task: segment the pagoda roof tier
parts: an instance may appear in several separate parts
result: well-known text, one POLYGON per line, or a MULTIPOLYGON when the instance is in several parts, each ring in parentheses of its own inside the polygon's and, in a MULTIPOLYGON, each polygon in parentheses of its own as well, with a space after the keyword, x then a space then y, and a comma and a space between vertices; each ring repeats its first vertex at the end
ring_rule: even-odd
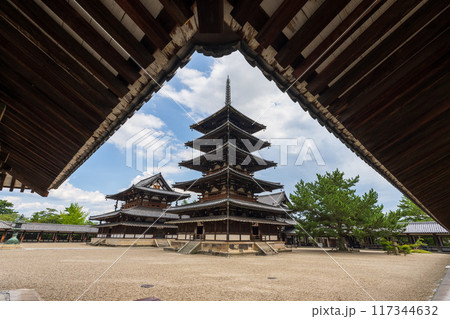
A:
POLYGON ((191 129, 194 129, 202 133, 206 133, 223 124, 228 120, 237 126, 252 134, 257 132, 266 128, 266 126, 262 124, 256 122, 239 111, 230 105, 227 105, 222 108, 213 114, 199 122, 190 126, 191 129))
POLYGON ((257 201, 266 204, 274 206, 282 206, 286 208, 287 208, 290 203, 289 199, 285 192, 281 190, 281 192, 262 195, 258 195, 257 201))
POLYGON ((270 143, 262 140, 258 138, 244 130, 240 128, 228 120, 222 124, 211 131, 196 139, 185 143, 185 146, 191 147, 197 149, 201 151, 206 152, 213 150, 218 147, 216 144, 205 144, 207 143, 201 140, 218 139, 222 139, 222 144, 226 143, 230 139, 235 139, 237 144, 241 144, 237 146, 246 150, 247 146, 241 140, 248 140, 251 144, 252 147, 257 145, 261 145, 256 149, 258 150, 270 146, 270 143))
POLYGON ((243 168, 250 172, 254 172, 276 166, 277 165, 274 161, 265 160, 260 157, 253 154, 247 151, 241 149, 237 147, 233 144, 228 142, 223 145, 200 156, 190 160, 180 162, 179 165, 187 168, 192 169, 203 172, 207 172, 211 166, 213 166, 217 163, 228 163, 228 148, 232 149, 234 154, 236 154, 236 158, 233 162, 230 158, 230 165, 234 166, 239 165, 243 168), (206 155, 212 155, 217 153, 221 151, 223 152, 223 159, 217 160, 208 159, 206 155), (248 163, 244 162, 248 160, 249 157, 250 161, 248 163))
POLYGON ((142 193, 150 195, 154 195, 156 197, 164 197, 169 203, 176 200, 188 198, 191 195, 177 192, 173 191, 169 185, 161 175, 163 174, 159 173, 140 181, 134 185, 118 193, 106 196, 107 199, 113 199, 118 200, 125 201, 127 196, 136 193, 142 193))
POLYGON ((206 201, 202 202, 197 202, 185 205, 177 206, 168 208, 167 212, 175 214, 188 214, 189 212, 212 208, 221 207, 226 207, 228 202, 231 207, 235 207, 266 212, 283 214, 291 211, 281 207, 277 207, 264 204, 256 202, 231 198, 224 198, 220 199, 206 201))
POLYGON ((209 222, 213 222, 229 220, 233 221, 251 223, 269 224, 274 225, 285 226, 289 226, 290 224, 284 221, 269 219, 260 218, 256 218, 236 216, 217 215, 215 216, 196 217, 192 218, 183 218, 178 220, 170 221, 166 222, 166 224, 182 224, 186 223, 209 222))
POLYGON ((114 211, 102 214, 90 216, 89 220, 103 220, 121 215, 127 215, 136 217, 157 218, 164 220, 165 219, 177 219, 179 215, 171 214, 166 212, 162 209, 155 208, 141 207, 132 207, 134 208, 121 209, 114 211))
POLYGON ((206 175, 198 179, 195 179, 183 182, 180 182, 173 184, 173 187, 179 188, 184 190, 188 189, 194 192, 201 192, 205 189, 201 186, 212 181, 215 181, 220 179, 226 177, 228 172, 230 173, 230 177, 235 179, 241 182, 245 182, 250 183, 255 185, 255 188, 259 190, 258 192, 273 191, 271 190, 282 188, 283 185, 273 182, 257 179, 250 175, 242 173, 230 167, 228 167, 221 170, 211 174, 206 175))
POLYGON ((138 227, 143 227, 150 228, 149 232, 151 232, 151 229, 174 228, 178 227, 174 225, 169 225, 161 223, 143 222, 135 222, 125 221, 123 222, 105 223, 103 224, 95 225, 96 228, 100 228, 117 226, 138 227))
POLYGON ((125 200, 127 195, 140 192, 160 197, 166 197, 168 202, 170 202, 190 197, 190 195, 177 192, 173 191, 169 191, 158 189, 136 186, 134 185, 129 188, 123 191, 116 194, 106 196, 107 199, 125 200))

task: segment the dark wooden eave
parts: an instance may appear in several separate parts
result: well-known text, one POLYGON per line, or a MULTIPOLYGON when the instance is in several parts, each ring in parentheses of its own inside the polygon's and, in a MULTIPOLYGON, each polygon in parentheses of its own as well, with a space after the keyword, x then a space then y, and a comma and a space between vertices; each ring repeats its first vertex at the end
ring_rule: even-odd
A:
POLYGON ((6 0, 0 2, 0 105, 6 106, 0 121, 0 150, 9 155, 0 172, 3 189, 29 188, 45 196, 49 189, 56 188, 69 176, 171 77, 178 68, 186 64, 195 50, 211 56, 221 56, 238 49, 252 66, 256 66, 314 118, 384 177, 443 225, 450 228, 450 172, 449 168, 450 140, 449 17, 448 1, 384 1, 380 0, 322 1, 263 0, 195 1, 162 0, 104 1, 44 1, 6 0))
POLYGON ((255 150, 259 150, 266 147, 270 147, 270 142, 264 141, 249 133, 246 130, 239 127, 230 121, 226 120, 224 123, 219 126, 196 139, 185 143, 185 146, 190 147, 203 151, 208 152, 216 148, 215 140, 222 140, 223 144, 227 142, 227 135, 229 135, 231 140, 236 140, 236 142, 242 149, 247 148, 255 148, 255 150), (242 144, 242 140, 248 141, 252 145, 242 144))
POLYGON ((284 187, 280 183, 272 182, 255 178, 250 175, 242 173, 230 167, 231 168, 225 168, 217 172, 203 176, 197 179, 182 182, 178 182, 173 185, 173 187, 194 192, 201 192, 204 190, 204 186, 209 184, 213 184, 221 179, 225 179, 229 176, 237 181, 239 185, 243 186, 246 184, 252 185, 255 190, 254 193, 259 193, 273 190, 282 188, 284 187))
POLYGON ((128 188, 115 194, 107 195, 105 199, 111 199, 123 201, 127 200, 130 196, 134 196, 138 194, 147 196, 151 198, 154 197, 162 199, 163 198, 168 202, 177 201, 183 199, 189 198, 191 196, 188 194, 180 193, 173 190, 164 178, 160 172, 155 175, 145 178, 134 184, 128 188), (155 188, 155 183, 159 184, 158 188, 155 188))
POLYGON ((224 145, 192 159, 180 162, 178 165, 191 169, 207 173, 210 167, 212 170, 216 164, 223 163, 223 160, 231 165, 240 165, 244 169, 251 173, 268 168, 278 166, 275 162, 269 160, 263 159, 260 157, 236 147, 235 145, 227 142, 224 145), (213 154, 219 154, 223 151, 223 159, 219 157, 216 162, 211 159, 213 154), (228 158, 229 154, 236 154, 236 159, 228 158))
POLYGON ((266 128, 266 126, 255 121, 245 115, 232 106, 228 105, 223 107, 219 110, 206 118, 190 126, 191 129, 194 129, 202 133, 206 133, 221 125, 227 121, 229 115, 229 121, 248 132, 252 134, 257 132, 266 128))

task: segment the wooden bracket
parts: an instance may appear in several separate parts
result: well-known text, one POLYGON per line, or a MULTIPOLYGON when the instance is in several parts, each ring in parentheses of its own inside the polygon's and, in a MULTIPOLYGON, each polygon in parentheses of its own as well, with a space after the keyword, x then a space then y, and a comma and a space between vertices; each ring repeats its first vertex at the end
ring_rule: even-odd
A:
POLYGON ((1 151, 1 147, 0 150, 0 169, 3 168, 4 165, 7 161, 9 157, 9 153, 1 151))
POLYGON ((3 116, 5 113, 6 109, 6 105, 4 104, 0 104, 0 121, 2 120, 3 116))

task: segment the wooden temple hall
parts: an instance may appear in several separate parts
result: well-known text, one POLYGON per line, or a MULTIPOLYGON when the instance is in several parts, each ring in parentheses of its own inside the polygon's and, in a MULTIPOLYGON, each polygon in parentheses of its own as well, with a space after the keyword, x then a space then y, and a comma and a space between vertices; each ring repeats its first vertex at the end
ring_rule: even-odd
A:
MULTIPOLYGON (((236 51, 261 72, 346 146, 444 227, 450 228, 450 172, 449 168, 450 138, 449 16, 450 12, 448 1, 418 0, 194 0, 180 1, 158 0, 98 0, 40 1, 2 0, 0 7, 0 191, 32 191, 43 197, 66 181, 103 143, 188 62, 194 51, 218 58, 236 51)), ((269 239, 277 237, 281 214, 276 207, 268 208, 257 201, 258 191, 257 182, 267 191, 282 186, 268 181, 256 181, 250 175, 271 165, 270 160, 263 164, 253 161, 247 166, 229 164, 227 159, 211 164, 201 157, 199 165, 188 162, 181 164, 205 174, 195 188, 201 195, 199 202, 185 210, 191 221, 168 224, 181 227, 180 236, 221 239, 269 239)), ((248 125, 248 120, 228 105, 226 115, 220 112, 194 128, 207 136, 220 136, 229 131, 237 142, 226 141, 222 146, 224 150, 235 150, 237 161, 248 155, 239 140, 244 138, 256 142, 252 136, 261 127, 248 125)), ((120 223, 119 215, 131 222, 149 223, 150 219, 130 213, 131 207, 109 213, 102 223, 120 223)), ((111 236, 115 227, 133 228, 128 225, 111 226, 111 236)), ((119 196, 125 203, 132 198, 119 196)), ((202 145, 201 150, 209 152, 208 146, 202 145)), ((109 233, 109 227, 102 227, 102 232, 109 233)), ((171 207, 177 215, 182 212, 171 207)))
MULTIPOLYGON (((64 241, 69 242, 75 242, 79 241, 83 242, 87 242, 97 235, 98 228, 86 225, 71 225, 61 224, 39 223, 21 223, 17 236, 19 242, 60 242, 64 241)), ((17 227, 17 224, 12 222, 8 222, 0 220, 0 243, 4 243, 10 238, 11 238, 14 232, 14 227, 17 227)))
POLYGON ((177 238, 177 226, 165 224, 165 222, 180 218, 176 215, 165 212, 172 202, 188 198, 191 195, 176 192, 172 190, 160 173, 142 180, 127 189, 115 194, 106 196, 106 198, 116 200, 115 210, 104 214, 91 216, 90 220, 98 221, 100 223, 95 226, 98 230, 97 237, 92 240, 92 244, 119 245, 127 245, 139 238, 137 245, 145 245, 168 246, 169 242, 166 240, 159 241, 156 239, 168 239, 177 238), (119 202, 123 203, 119 208, 119 202))
POLYGON ((281 184, 255 178, 253 173, 276 165, 275 163, 255 156, 253 152, 269 146, 270 144, 252 135, 266 127, 247 117, 231 105, 230 82, 227 78, 226 89, 225 106, 205 119, 190 126, 204 135, 184 144, 205 153, 199 157, 179 163, 180 165, 201 172, 202 176, 197 179, 175 183, 173 187, 200 193, 197 201, 190 204, 167 208, 169 213, 190 217, 165 222, 169 225, 178 225, 178 242, 172 243, 176 246, 185 245, 187 253, 195 251, 214 253, 243 253, 252 252, 275 253, 286 249, 282 240, 282 230, 291 224, 285 223, 289 210, 279 205, 269 205, 258 201, 257 194, 283 188, 281 184))

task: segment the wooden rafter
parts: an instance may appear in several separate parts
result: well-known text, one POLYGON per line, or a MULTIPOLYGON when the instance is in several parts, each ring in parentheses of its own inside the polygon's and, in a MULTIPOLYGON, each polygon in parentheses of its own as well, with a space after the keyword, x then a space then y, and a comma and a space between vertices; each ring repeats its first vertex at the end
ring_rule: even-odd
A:
POLYGON ((241 1, 236 1, 231 12, 231 14, 233 17, 239 24, 244 25, 255 11, 259 9, 260 9, 260 4, 263 0, 239 0, 241 1))
MULTIPOLYGON (((82 122, 79 116, 81 112, 67 100, 61 99, 62 104, 56 103, 60 100, 56 97, 51 101, 43 92, 52 87, 41 81, 35 85, 31 85, 26 78, 22 77, 18 72, 22 71, 21 67, 14 70, 6 63, 2 62, 3 55, 0 59, 0 65, 2 69, 8 77, 3 83, 4 87, 0 88, 0 92, 4 91, 4 95, 0 94, 0 98, 4 103, 13 106, 10 115, 18 114, 18 117, 23 119, 24 123, 31 121, 35 127, 38 127, 47 133, 57 131, 51 137, 55 139, 58 131, 71 139, 70 142, 64 143, 67 146, 81 141, 89 137, 85 129, 93 130, 95 127, 93 123, 85 118, 82 122), (40 125, 36 126, 30 115, 33 115, 42 121, 40 125), (17 92, 17 96, 10 94, 14 88, 17 92), (50 131, 45 130, 49 124, 50 131), (39 107, 32 108, 33 105, 39 107), (27 99, 30 98, 32 102, 27 99)), ((27 68, 23 71, 30 72, 27 68)), ((40 79, 38 76, 33 79, 40 79)))
POLYGON ((148 11, 139 0, 114 0, 125 12, 141 29, 145 33, 149 39, 157 48, 162 49, 169 43, 171 39, 167 33, 164 29, 159 23, 148 11))
POLYGON ((6 173, 4 172, 0 171, 0 191, 4 190, 3 189, 4 183, 4 181, 6 177, 6 173))
POLYGON ((435 17, 439 15, 438 23, 437 21, 430 22, 433 26, 427 29, 429 34, 433 30, 437 30, 447 26, 449 9, 444 10, 448 13, 442 12, 447 6, 446 2, 436 1, 432 1, 425 4, 397 29, 393 32, 379 45, 341 77, 340 79, 324 92, 322 92, 319 100, 322 104, 327 105, 348 89, 350 83, 355 83, 384 59, 386 52, 393 52, 400 47, 412 36, 426 25, 435 17))
MULTIPOLYGON (((0 123, 5 113, 6 109, 6 105, 4 104, 0 104, 0 123)), ((1 147, 0 149, 1 151, 1 147)))
POLYGON ((328 0, 324 2, 295 34, 286 45, 283 46, 276 56, 278 62, 281 66, 285 67, 293 62, 301 53, 304 48, 322 31, 324 27, 328 25, 335 16, 348 4, 349 0, 344 0, 338 1, 332 0, 328 0))
POLYGON ((0 150, 0 168, 1 170, 7 161, 9 156, 9 153, 5 151, 0 150))
POLYGON ((311 81, 308 83, 307 88, 312 94, 316 94, 320 92, 338 75, 361 54, 367 50, 371 45, 379 39, 403 17, 415 7, 421 0, 412 0, 410 1, 400 1, 396 2, 382 15, 372 24, 335 59, 311 81))
POLYGON ((76 0, 77 3, 82 6, 97 23, 103 27, 108 34, 112 36, 113 39, 129 53, 132 58, 136 61, 144 68, 154 61, 154 58, 150 52, 121 24, 117 20, 114 16, 100 1, 80 0, 76 0))
POLYGON ((10 65, 22 65, 33 70, 36 75, 60 90, 61 94, 68 96, 78 107, 80 113, 84 114, 94 121, 97 121, 107 114, 107 109, 111 109, 114 104, 101 97, 98 92, 91 95, 82 84, 78 82, 68 73, 53 62, 50 58, 37 48, 20 33, 4 21, 0 20, 0 36, 4 45, 0 49, 5 56, 4 60, 12 60, 16 62, 10 65), (96 104, 94 101, 101 104, 96 104))
POLYGON ((259 42, 261 46, 266 47, 272 43, 292 19, 304 5, 308 0, 284 0, 281 4, 268 20, 263 27, 258 33, 255 39, 259 42))
POLYGON ((27 37, 29 41, 49 56, 67 72, 79 82, 82 83, 85 92, 93 96, 97 95, 97 103, 100 95, 102 100, 107 99, 112 104, 116 104, 118 101, 117 97, 108 90, 93 76, 89 72, 79 65, 75 59, 64 51, 41 31, 35 28, 33 24, 27 20, 21 19, 22 15, 11 5, 7 2, 3 2, 0 6, 0 12, 11 25, 27 37))
MULTIPOLYGON (((56 42, 60 46, 70 52, 71 55, 81 64, 95 76, 102 81, 102 83, 118 96, 121 97, 125 95, 128 91, 126 84, 113 74, 79 43, 65 30, 52 19, 47 18, 47 14, 36 3, 32 1, 25 3, 19 0, 11 0, 21 11, 25 13, 27 18, 21 18, 24 19, 29 19, 39 26, 44 31, 51 36, 52 40, 56 42)), ((6 2, 1 0, 0 5, 4 4, 6 2)))
POLYGON ((139 77, 138 69, 127 61, 112 47, 110 43, 99 34, 75 9, 66 2, 47 0, 43 0, 44 3, 70 27, 83 37, 84 40, 101 56, 130 84, 134 83, 139 77))
MULTIPOLYGON (((6 175, 6 173, 18 180, 23 184, 30 188, 32 193, 35 192, 42 196, 47 196, 49 192, 45 189, 43 189, 39 186, 35 185, 32 183, 30 183, 29 179, 25 177, 16 170, 12 168, 10 168, 2 173, 6 175)), ((1 172, 0 174, 0 179, 1 177, 1 172)), ((0 184, 1 185, 3 185, 3 183, 0 184)))
POLYGON ((224 26, 224 13, 223 0, 197 0, 197 7, 199 26, 199 33, 222 33, 224 26))
POLYGON ((192 11, 190 9, 186 4, 186 1, 180 0, 161 0, 159 1, 163 4, 164 8, 172 18, 178 25, 182 25, 188 21, 193 15, 192 11))
POLYGON ((365 22, 370 17, 370 13, 374 11, 378 4, 382 3, 382 0, 363 0, 319 45, 301 62, 297 65, 293 75, 300 81, 302 81, 314 72, 314 67, 319 65, 335 51, 331 49, 339 47, 361 23, 365 22))
MULTIPOLYGON (((398 50, 380 64, 371 72, 373 76, 367 76, 337 100, 332 103, 329 107, 331 111, 339 116, 345 110, 345 120, 357 113, 360 107, 357 103, 362 103, 363 99, 369 98, 369 94, 372 96, 370 100, 365 100, 365 106, 374 99, 373 97, 376 93, 374 87, 387 88, 386 83, 396 83, 395 80, 399 81, 405 74, 400 74, 400 70, 411 70, 412 65, 424 68, 421 70, 426 70, 426 64, 421 66, 413 57, 417 56, 422 56, 424 52, 430 52, 429 44, 433 42, 435 46, 440 44, 435 42, 436 34, 431 32, 434 26, 430 24, 429 28, 425 28, 404 45, 401 50, 398 50), (351 109, 352 105, 357 109, 351 109), (377 80, 374 80, 375 75, 377 80), (392 66, 398 66, 395 68, 392 66)), ((361 119, 363 123, 357 122, 362 125, 366 124, 368 120, 372 120, 375 114, 371 114, 371 116, 365 120, 361 119)), ((409 79, 417 83, 417 79, 409 79)), ((445 25, 445 16, 443 16, 444 22, 445 25)), ((436 24, 440 21, 436 19, 436 24)), ((430 61, 423 60, 425 63, 430 61)), ((419 75, 419 79, 423 77, 419 75)))

